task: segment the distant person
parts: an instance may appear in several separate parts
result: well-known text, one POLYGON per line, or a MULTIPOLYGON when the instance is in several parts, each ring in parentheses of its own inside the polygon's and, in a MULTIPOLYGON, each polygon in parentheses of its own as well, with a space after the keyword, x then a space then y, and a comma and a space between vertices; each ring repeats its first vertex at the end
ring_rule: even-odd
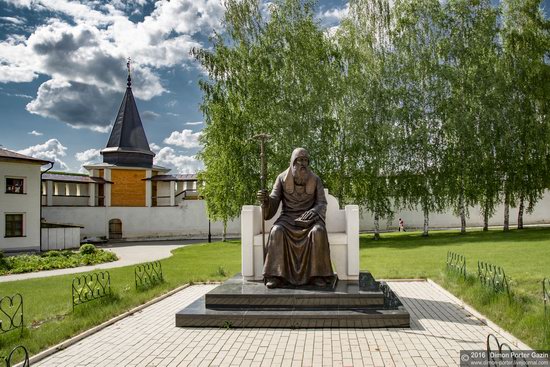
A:
POLYGON ((404 232, 405 232, 404 223, 403 219, 401 218, 399 218, 399 232, 403 231, 404 232))

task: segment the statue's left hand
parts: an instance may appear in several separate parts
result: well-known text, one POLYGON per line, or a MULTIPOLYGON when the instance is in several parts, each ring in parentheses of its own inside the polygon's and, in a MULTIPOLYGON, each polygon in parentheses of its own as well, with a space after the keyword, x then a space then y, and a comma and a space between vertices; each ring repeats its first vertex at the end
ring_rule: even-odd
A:
POLYGON ((309 220, 314 218, 318 215, 317 214, 316 212, 312 210, 307 210, 309 211, 304 212, 301 217, 302 220, 309 220))

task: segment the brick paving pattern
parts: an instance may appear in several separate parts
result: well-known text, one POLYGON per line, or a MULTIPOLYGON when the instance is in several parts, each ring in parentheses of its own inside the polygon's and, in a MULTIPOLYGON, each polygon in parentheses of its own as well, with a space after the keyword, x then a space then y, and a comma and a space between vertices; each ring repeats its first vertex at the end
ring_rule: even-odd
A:
POLYGON ((427 282, 389 282, 390 286, 399 296, 411 315, 411 329, 223 329, 175 328, 175 313, 216 286, 200 285, 187 288, 84 339, 76 344, 32 365, 39 366, 74 367, 83 366, 299 366, 459 366, 459 351, 463 349, 485 349, 485 339, 489 333, 495 333, 501 341, 513 345, 517 342, 497 333, 461 307, 454 299, 437 287, 427 282))

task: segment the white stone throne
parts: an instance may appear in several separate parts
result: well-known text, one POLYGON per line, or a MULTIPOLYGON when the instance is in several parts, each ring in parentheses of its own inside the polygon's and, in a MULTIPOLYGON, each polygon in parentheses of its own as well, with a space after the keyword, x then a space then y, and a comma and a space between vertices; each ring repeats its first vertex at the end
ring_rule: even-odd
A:
MULTIPOLYGON (((333 269, 337 274, 339 279, 346 280, 358 280, 359 272, 359 209, 357 205, 347 205, 343 210, 339 208, 338 200, 334 196, 327 194, 329 190, 325 189, 325 195, 327 200, 326 225, 330 247, 331 260, 333 265, 333 269)), ((262 237, 262 218, 260 206, 246 205, 242 207, 241 218, 242 262, 242 275, 245 280, 262 280, 263 262, 262 237)), ((270 220, 265 222, 265 240, 267 241, 271 227, 280 214, 281 205, 276 215, 270 220)))

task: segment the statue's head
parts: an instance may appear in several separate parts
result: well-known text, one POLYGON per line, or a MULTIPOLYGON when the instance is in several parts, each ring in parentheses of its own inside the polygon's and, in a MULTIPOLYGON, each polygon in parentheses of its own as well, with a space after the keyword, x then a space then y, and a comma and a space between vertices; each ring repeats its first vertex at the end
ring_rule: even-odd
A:
POLYGON ((296 148, 292 153, 290 162, 290 166, 292 174, 294 178, 295 183, 299 185, 303 185, 307 180, 311 172, 309 166, 309 155, 307 151, 303 148, 296 148))

